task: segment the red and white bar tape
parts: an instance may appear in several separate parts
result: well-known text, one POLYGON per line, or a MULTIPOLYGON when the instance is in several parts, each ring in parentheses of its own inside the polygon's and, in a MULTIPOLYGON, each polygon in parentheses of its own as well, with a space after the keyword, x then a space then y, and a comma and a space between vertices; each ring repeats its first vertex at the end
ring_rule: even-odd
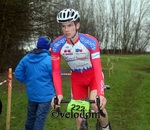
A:
POLYGON ((6 80, 4 80, 4 81, 0 83, 0 85, 2 85, 8 81, 6 80))
MULTIPOLYGON (((0 86, 7 82, 7 80, 2 81, 4 82, 0 82, 0 86)), ((69 73, 62 73, 62 75, 72 75, 69 73)), ((8 82, 12 81, 10 80, 12 79, 8 79, 8 82)))

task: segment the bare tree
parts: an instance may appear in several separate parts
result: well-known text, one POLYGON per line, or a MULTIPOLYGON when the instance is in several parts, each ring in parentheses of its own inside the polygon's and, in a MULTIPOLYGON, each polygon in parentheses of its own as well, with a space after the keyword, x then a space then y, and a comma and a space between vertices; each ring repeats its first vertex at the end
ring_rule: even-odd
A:
POLYGON ((98 5, 100 10, 102 14, 98 13, 97 15, 99 16, 98 23, 101 23, 101 26, 97 26, 102 30, 103 33, 98 37, 102 37, 101 41, 102 41, 104 48, 110 49, 112 50, 113 48, 113 53, 115 53, 118 49, 125 53, 131 53, 144 52, 149 43, 149 31, 148 24, 150 20, 148 16, 150 11, 149 8, 150 2, 147 0, 136 1, 134 0, 125 0, 121 1, 115 0, 107 0, 110 2, 104 5, 108 8, 104 8, 108 11, 107 15, 102 9, 103 2, 102 0, 102 5, 98 5), (101 21, 105 21, 104 23, 101 21), (103 13, 103 18, 102 16, 103 13))

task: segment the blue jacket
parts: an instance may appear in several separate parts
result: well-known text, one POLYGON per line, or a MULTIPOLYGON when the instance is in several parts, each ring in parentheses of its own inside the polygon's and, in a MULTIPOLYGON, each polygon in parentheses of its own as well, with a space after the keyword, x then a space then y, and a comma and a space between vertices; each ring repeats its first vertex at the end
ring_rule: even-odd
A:
POLYGON ((34 49, 34 50, 23 57, 17 66, 15 70, 15 74, 14 74, 17 80, 18 80, 21 82, 26 84, 26 88, 27 92, 28 100, 35 102, 45 102, 49 101, 54 97, 55 93, 52 77, 52 66, 50 53, 46 50, 34 49))

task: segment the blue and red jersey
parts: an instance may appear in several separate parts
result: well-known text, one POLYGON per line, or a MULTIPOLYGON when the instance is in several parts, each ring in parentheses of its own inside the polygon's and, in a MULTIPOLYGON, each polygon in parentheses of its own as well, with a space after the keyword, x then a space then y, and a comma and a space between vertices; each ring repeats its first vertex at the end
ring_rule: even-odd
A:
POLYGON ((102 73, 102 69, 100 55, 100 47, 98 42, 96 38, 90 35, 86 34, 78 33, 78 38, 74 45, 67 40, 65 36, 60 36, 53 41, 52 46, 51 55, 52 53, 52 58, 53 76, 54 84, 56 91, 57 95, 62 95, 62 83, 60 70, 61 68, 60 67, 61 57, 63 57, 69 66, 72 72, 78 72, 83 73, 87 70, 88 70, 92 68, 94 71, 93 70, 94 75, 94 79, 97 85, 97 91, 98 95, 104 96, 104 83, 102 73))

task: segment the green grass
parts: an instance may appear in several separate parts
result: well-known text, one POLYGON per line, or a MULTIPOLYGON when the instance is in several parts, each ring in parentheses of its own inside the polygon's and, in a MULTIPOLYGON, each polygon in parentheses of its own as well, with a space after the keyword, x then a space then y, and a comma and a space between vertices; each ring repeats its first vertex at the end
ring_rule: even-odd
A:
MULTIPOLYGON (((102 64, 104 69, 105 79, 105 84, 109 84, 112 88, 104 93, 107 98, 107 103, 106 107, 109 114, 109 118, 111 122, 112 128, 114 130, 150 130, 150 93, 149 95, 150 89, 150 55, 102 55, 101 60, 102 58, 102 64), (113 64, 113 70, 111 70, 109 76, 108 70, 111 66, 111 64, 107 65, 108 56, 113 64)), ((26 109, 27 99, 25 90, 25 86, 17 81, 13 78, 12 100, 11 107, 11 130, 24 130, 24 125, 26 118, 26 109)), ((74 118, 61 118, 53 119, 49 114, 46 121, 45 130, 76 130, 76 123, 74 118)), ((6 83, 0 87, 0 97, 3 103, 3 111, 0 117, 0 130, 6 130, 6 119, 7 97, 7 85, 6 83)), ((70 99, 70 81, 69 76, 63 76, 63 85, 64 99, 70 99)), ((90 130, 95 130, 95 119, 89 119, 89 124, 90 130)), ((64 62, 62 64, 62 72, 69 72, 68 68, 64 62)), ((8 78, 6 74, 0 74, 0 82, 8 78)), ((61 107, 61 111, 65 112, 67 107, 64 103, 61 107)))

